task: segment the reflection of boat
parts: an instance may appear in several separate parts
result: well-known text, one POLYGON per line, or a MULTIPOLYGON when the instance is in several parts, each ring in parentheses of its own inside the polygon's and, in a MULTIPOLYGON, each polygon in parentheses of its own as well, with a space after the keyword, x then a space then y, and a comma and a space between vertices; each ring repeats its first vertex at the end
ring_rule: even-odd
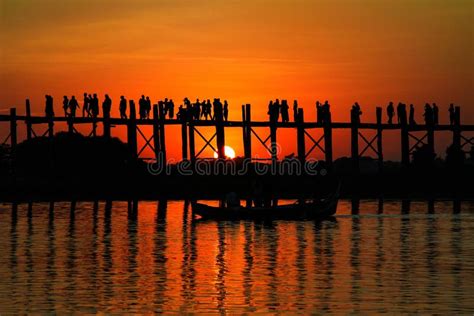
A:
POLYGON ((335 193, 328 198, 307 202, 298 202, 291 204, 281 205, 269 207, 216 207, 194 202, 192 206, 194 213, 204 219, 227 220, 274 220, 278 219, 293 220, 307 219, 316 220, 321 220, 329 218, 336 213, 337 206, 339 195, 340 185, 335 193))

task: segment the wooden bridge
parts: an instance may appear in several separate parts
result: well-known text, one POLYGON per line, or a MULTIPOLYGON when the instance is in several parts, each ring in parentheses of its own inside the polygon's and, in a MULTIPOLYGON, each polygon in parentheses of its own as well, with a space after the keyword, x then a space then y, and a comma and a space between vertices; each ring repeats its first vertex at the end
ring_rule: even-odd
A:
POLYGON ((69 133, 77 133, 75 126, 88 124, 92 128, 88 136, 93 137, 98 135, 97 126, 102 124, 104 137, 111 137, 111 127, 119 125, 127 127, 127 141, 132 155, 139 159, 146 148, 150 148, 153 152, 156 160, 160 159, 166 163, 166 147, 165 138, 166 126, 175 125, 181 126, 182 160, 189 160, 193 163, 199 158, 205 148, 209 147, 218 153, 218 158, 225 158, 224 148, 225 144, 225 128, 241 128, 245 158, 252 159, 252 135, 263 145, 271 156, 271 161, 278 161, 277 145, 277 130, 287 128, 296 129, 297 157, 301 162, 305 162, 309 155, 315 150, 320 150, 324 155, 327 167, 331 168, 333 161, 333 129, 350 129, 351 139, 351 157, 354 170, 359 170, 359 158, 369 150, 375 153, 381 171, 384 161, 382 141, 384 131, 391 130, 400 130, 401 163, 406 166, 410 163, 410 155, 419 144, 428 145, 434 154, 435 132, 440 131, 448 131, 452 133, 452 142, 463 149, 466 145, 474 145, 474 138, 466 135, 474 130, 474 125, 461 125, 460 107, 455 107, 455 117, 453 125, 420 124, 416 125, 409 124, 405 112, 398 124, 388 124, 382 123, 382 108, 376 107, 376 123, 360 123, 358 117, 351 112, 351 123, 333 122, 330 115, 322 122, 305 122, 303 108, 298 108, 295 122, 252 121, 250 104, 242 105, 242 121, 175 119, 166 119, 163 105, 153 105, 152 119, 137 119, 134 100, 129 101, 130 117, 126 119, 107 117, 55 117, 31 116, 30 101, 26 100, 26 115, 17 115, 16 108, 10 108, 10 115, 0 115, 0 122, 9 122, 10 130, 2 144, 10 144, 13 151, 18 141, 18 122, 25 123, 27 140, 39 136, 54 137, 54 123, 59 122, 67 123, 69 133), (212 137, 207 138, 199 131, 199 127, 215 127, 215 132, 212 137), (195 137, 203 138, 205 145, 196 153, 195 137), (47 125, 46 132, 41 135, 36 133, 34 127, 39 125, 47 125), (322 129, 322 136, 315 138, 307 131, 313 129, 322 129), (268 135, 264 138, 256 132, 255 128, 268 128, 268 135), (141 126, 153 126, 151 135, 147 135, 142 131, 141 126), (146 141, 142 148, 138 148, 137 141, 138 135, 146 141), (362 133, 367 130, 375 130, 375 136, 367 137, 362 133), (413 132, 424 132, 424 137, 417 137, 413 132), (359 149, 359 138, 366 145, 359 149), (414 141, 414 145, 410 145, 410 138, 414 141))

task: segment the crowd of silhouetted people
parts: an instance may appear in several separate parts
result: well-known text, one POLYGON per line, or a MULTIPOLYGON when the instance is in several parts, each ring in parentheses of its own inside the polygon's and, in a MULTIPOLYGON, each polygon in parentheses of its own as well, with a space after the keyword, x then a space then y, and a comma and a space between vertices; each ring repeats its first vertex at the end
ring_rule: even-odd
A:
POLYGON ((187 98, 185 98, 182 105, 179 106, 177 114, 177 119, 184 120, 221 120, 228 121, 229 110, 229 106, 227 100, 222 103, 220 98, 214 98, 212 105, 210 99, 200 101, 198 99, 193 103, 187 98))
MULTIPOLYGON (((227 121, 229 114, 229 106, 227 100, 222 103, 219 98, 215 98, 213 102, 208 99, 201 102, 197 99, 193 104, 188 98, 185 98, 182 105, 180 105, 176 114, 176 118, 182 120, 222 120, 227 121)), ((97 94, 92 94, 84 93, 82 109, 82 117, 97 118, 99 115, 99 100, 97 94)), ((149 96, 142 95, 138 102, 138 116, 142 120, 151 118, 150 114, 152 107, 152 103, 149 96)), ((81 107, 74 95, 70 98, 64 95, 63 100, 64 117, 76 117, 76 110, 81 107)), ((175 119, 175 105, 172 99, 165 98, 164 100, 159 100, 157 104, 161 110, 165 118, 175 119)), ((106 93, 102 105, 102 112, 104 117, 110 117, 112 106, 112 100, 106 93)), ((55 117, 52 95, 46 95, 45 113, 46 117, 55 117)), ((121 119, 127 119, 127 100, 124 96, 120 96, 119 110, 121 119)))
MULTIPOLYGON (((404 118, 408 117, 408 125, 417 125, 415 118, 415 108, 413 104, 409 104, 409 111, 407 116, 407 108, 406 104, 400 102, 396 107, 396 114, 395 112, 395 108, 393 102, 390 102, 387 107, 388 124, 393 124, 393 121, 395 114, 397 115, 397 120, 398 124, 403 124, 404 118)), ((434 126, 439 124, 439 109, 436 103, 431 103, 433 104, 426 103, 424 107, 423 118, 426 125, 434 126)), ((455 109, 454 104, 451 103, 448 110, 449 116, 450 125, 454 125, 456 121, 455 109)))
MULTIPOLYGON (((229 107, 227 100, 221 101, 218 97, 211 103, 210 99, 192 102, 188 98, 184 98, 183 102, 178 108, 176 115, 177 120, 219 120, 228 121, 229 107)), ((388 124, 394 124, 395 115, 398 124, 418 125, 415 119, 415 106, 411 103, 407 110, 407 105, 401 102, 395 107, 391 101, 386 108, 386 114, 388 118, 388 124)), ((267 114, 270 122, 281 122, 285 123, 290 121, 289 106, 288 101, 276 99, 269 102, 267 114)), ((100 114, 98 94, 83 93, 82 117, 97 118, 100 114)), ((425 125, 435 126, 439 124, 439 109, 436 103, 425 103, 423 116, 425 125)), ((316 113, 317 123, 324 123, 331 122, 330 104, 327 100, 323 103, 316 101, 316 113)), ((75 96, 63 96, 63 105, 64 117, 76 117, 76 113, 80 106, 75 96)), ((139 119, 150 119, 150 113, 153 106, 149 96, 142 95, 138 103, 138 113, 139 119)), ((157 103, 165 118, 175 119, 175 105, 172 99, 165 98, 157 103)), ((103 117, 110 117, 112 106, 112 100, 106 93, 102 105, 102 111, 103 117)), ((54 118, 53 96, 46 95, 45 116, 54 118)), ((361 107, 356 101, 351 110, 351 121, 359 123, 362 112, 361 107)), ((120 96, 119 110, 121 119, 127 119, 127 100, 124 96, 120 96)), ((450 124, 454 125, 456 121, 456 112, 454 104, 450 104, 448 111, 450 124)), ((296 123, 298 119, 298 101, 293 100, 293 119, 296 123)))

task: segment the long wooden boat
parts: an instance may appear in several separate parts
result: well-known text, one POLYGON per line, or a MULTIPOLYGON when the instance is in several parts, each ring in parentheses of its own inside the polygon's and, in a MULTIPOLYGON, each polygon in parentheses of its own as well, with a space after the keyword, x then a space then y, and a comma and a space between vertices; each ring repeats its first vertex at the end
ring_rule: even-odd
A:
POLYGON ((192 202, 192 208, 194 213, 203 219, 224 220, 323 220, 331 217, 336 213, 339 196, 339 186, 337 190, 332 196, 315 201, 289 204, 267 207, 226 207, 210 206, 202 203, 192 202))

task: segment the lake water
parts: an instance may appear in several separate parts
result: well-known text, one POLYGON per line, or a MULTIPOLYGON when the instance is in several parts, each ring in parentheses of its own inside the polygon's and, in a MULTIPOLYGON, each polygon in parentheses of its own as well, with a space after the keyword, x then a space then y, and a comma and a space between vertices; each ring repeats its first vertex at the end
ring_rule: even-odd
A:
POLYGON ((137 212, 129 211, 128 202, 79 202, 72 208, 68 202, 19 204, 16 213, 11 204, 0 204, 0 314, 66 312, 105 313, 190 312, 220 313, 271 312, 307 313, 311 312, 360 313, 379 312, 399 313, 406 312, 473 314, 474 310, 474 202, 464 202, 453 213, 453 203, 448 201, 431 204, 424 201, 385 201, 381 212, 377 200, 361 201, 358 213, 353 215, 351 202, 342 200, 335 220, 316 223, 309 221, 277 221, 269 223, 237 222, 194 222, 183 201, 153 202, 139 202, 137 212))

